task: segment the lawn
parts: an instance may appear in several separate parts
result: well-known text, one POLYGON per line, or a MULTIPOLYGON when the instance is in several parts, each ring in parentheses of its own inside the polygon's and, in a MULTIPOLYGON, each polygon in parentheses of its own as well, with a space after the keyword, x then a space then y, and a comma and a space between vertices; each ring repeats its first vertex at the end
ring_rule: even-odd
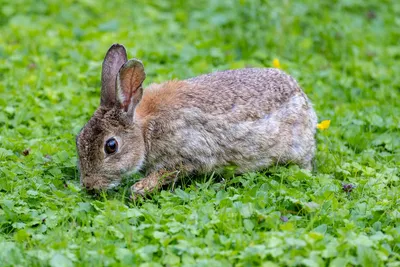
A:
POLYGON ((33 1, 0 1, 0 266, 256 266, 400 266, 400 2, 395 0, 281 1, 243 0, 152 1, 57 0, 33 1), (320 121, 331 120, 330 128, 317 132, 316 170, 312 173, 294 166, 274 167, 262 172, 235 176, 227 174, 223 177, 214 175, 189 178, 146 199, 133 203, 128 200, 129 187, 140 175, 133 176, 115 191, 92 196, 80 188, 75 143, 75 136, 99 104, 101 63, 107 49, 115 42, 124 44, 130 56, 143 60, 147 73, 146 84, 172 79, 182 79, 213 71, 251 66, 266 67, 278 66, 295 77, 313 102, 320 121))

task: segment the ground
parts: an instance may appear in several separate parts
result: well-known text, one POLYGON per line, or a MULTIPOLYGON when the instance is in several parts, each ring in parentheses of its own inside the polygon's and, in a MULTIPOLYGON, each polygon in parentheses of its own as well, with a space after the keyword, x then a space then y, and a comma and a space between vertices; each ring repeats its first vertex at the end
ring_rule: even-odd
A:
POLYGON ((2 2, 0 10, 0 261, 2 266, 162 266, 231 266, 277 265, 328 266, 400 266, 400 30, 400 2, 395 0, 281 1, 239 0, 213 1, 108 1, 104 0, 66 1, 15 1, 2 2), (127 199, 129 186, 138 175, 128 179, 118 191, 92 196, 80 188, 76 161, 75 136, 99 104, 101 62, 109 46, 117 41, 127 47, 129 57, 141 58, 147 71, 146 84, 177 78, 186 78, 212 71, 250 66, 279 67, 295 77, 313 102, 320 121, 331 120, 330 127, 317 132, 318 148, 314 173, 292 166, 270 168, 264 172, 234 175, 195 177, 155 194, 151 198, 133 203, 127 199))

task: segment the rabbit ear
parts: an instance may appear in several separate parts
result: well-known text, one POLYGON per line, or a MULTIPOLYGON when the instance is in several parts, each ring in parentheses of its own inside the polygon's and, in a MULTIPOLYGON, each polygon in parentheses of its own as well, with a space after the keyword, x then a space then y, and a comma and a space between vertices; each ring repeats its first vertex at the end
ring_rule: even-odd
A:
POLYGON ((142 97, 143 91, 142 84, 146 77, 146 76, 142 62, 136 59, 131 59, 124 64, 119 71, 117 78, 117 100, 124 111, 132 114, 136 106, 140 101, 142 97))
POLYGON ((102 66, 102 76, 101 80, 102 84, 101 93, 101 106, 105 106, 110 107, 114 106, 116 101, 116 94, 115 96, 116 88, 116 79, 118 72, 123 64, 127 61, 127 56, 126 51, 123 45, 113 44, 109 49, 104 59, 102 66))

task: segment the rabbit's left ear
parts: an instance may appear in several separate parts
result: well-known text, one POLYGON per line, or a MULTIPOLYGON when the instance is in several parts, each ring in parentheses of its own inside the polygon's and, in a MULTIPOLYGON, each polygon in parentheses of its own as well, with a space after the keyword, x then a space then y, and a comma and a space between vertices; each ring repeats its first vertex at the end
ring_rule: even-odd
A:
POLYGON ((142 98, 143 90, 142 84, 146 77, 143 64, 140 60, 132 59, 123 64, 119 71, 117 78, 116 95, 117 101, 122 109, 126 112, 133 114, 135 108, 142 98))
POLYGON ((125 47, 119 44, 113 44, 107 52, 102 65, 102 75, 101 82, 102 80, 101 97, 101 106, 105 106, 110 108, 114 106, 116 101, 116 95, 115 97, 116 89, 116 79, 118 72, 123 64, 127 61, 127 57, 125 47))

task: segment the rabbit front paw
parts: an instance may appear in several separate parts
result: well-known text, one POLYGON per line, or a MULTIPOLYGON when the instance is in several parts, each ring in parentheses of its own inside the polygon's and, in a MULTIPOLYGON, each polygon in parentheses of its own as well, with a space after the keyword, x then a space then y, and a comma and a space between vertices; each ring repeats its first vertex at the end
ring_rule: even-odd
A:
POLYGON ((144 183, 140 183, 142 182, 140 181, 131 186, 131 192, 130 199, 132 200, 136 200, 141 197, 144 197, 146 193, 144 183))
POLYGON ((148 193, 149 193, 153 191, 159 187, 159 174, 157 173, 152 173, 148 175, 148 176, 137 182, 131 187, 131 199, 134 200, 138 199, 138 197, 143 197, 148 193))
POLYGON ((162 170, 160 171, 151 173, 146 177, 132 185, 131 190, 131 200, 135 200, 139 198, 139 197, 143 197, 148 193, 150 193, 159 188, 163 185, 169 184, 176 181, 179 172, 169 172, 162 170))

